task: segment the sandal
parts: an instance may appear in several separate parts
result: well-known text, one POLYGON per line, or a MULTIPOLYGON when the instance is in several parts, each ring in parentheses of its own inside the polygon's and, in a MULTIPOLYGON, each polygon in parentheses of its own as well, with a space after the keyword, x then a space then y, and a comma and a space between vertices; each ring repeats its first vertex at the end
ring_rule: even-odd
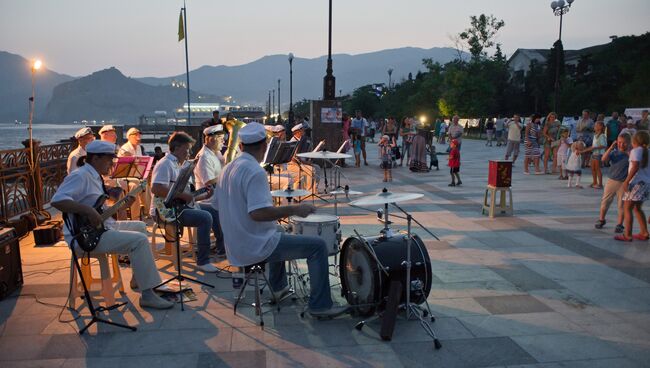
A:
POLYGON ((617 235, 613 238, 618 241, 631 242, 632 240, 632 238, 628 238, 624 235, 617 235))
POLYGON ((633 234, 632 238, 636 240, 646 241, 650 239, 650 235, 643 235, 639 233, 640 234, 633 234))
POLYGON ((602 229, 606 223, 606 220, 598 220, 595 225, 595 228, 598 229, 602 229))
POLYGON ((623 233, 624 231, 624 225, 620 224, 617 224, 615 228, 615 233, 623 233))

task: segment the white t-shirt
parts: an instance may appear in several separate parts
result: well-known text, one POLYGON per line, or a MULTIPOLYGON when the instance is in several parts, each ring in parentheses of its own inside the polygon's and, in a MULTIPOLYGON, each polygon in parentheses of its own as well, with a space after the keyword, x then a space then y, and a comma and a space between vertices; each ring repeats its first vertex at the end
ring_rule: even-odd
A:
POLYGON ((254 221, 249 214, 255 210, 273 206, 272 198, 269 190, 266 174, 254 157, 244 151, 239 157, 225 167, 221 174, 217 188, 215 192, 218 202, 219 220, 223 230, 227 256, 230 263, 235 266, 245 266, 260 262, 268 258, 278 245, 280 237, 275 221, 254 221))
POLYGON ((515 120, 511 120, 507 123, 508 135, 508 140, 511 141, 515 141, 520 142, 521 138, 522 123, 520 122, 516 123, 515 120))
MULTIPOLYGON (((205 182, 218 178, 225 164, 225 160, 219 151, 216 153, 204 145, 197 154, 198 160, 194 170, 194 174, 196 187, 198 189, 205 187, 205 182)), ((199 202, 209 204, 216 209, 218 208, 216 195, 213 194, 210 198, 205 199, 199 202)))
MULTIPOLYGON (((630 184, 636 184, 642 181, 647 184, 650 184, 650 163, 644 168, 641 167, 641 164, 643 152, 643 147, 638 147, 631 150, 629 159, 630 163, 635 161, 639 163, 638 170, 637 172, 630 182, 630 184)), ((631 168, 631 164, 628 170, 628 174, 631 168)))
POLYGON ((576 152, 571 152, 566 164, 566 169, 572 171, 577 171, 581 170, 582 162, 582 156, 579 154, 574 153, 576 152))
POLYGON ((78 159, 83 156, 87 155, 85 149, 80 146, 79 146, 71 152, 67 160, 67 174, 71 174, 70 173, 78 168, 78 159))
POLYGON ((122 145, 118 152, 118 157, 129 156, 140 157, 144 156, 143 154, 141 145, 134 146, 129 142, 127 142, 123 145, 122 145))
MULTIPOLYGON (((167 153, 164 157, 157 162, 153 169, 151 179, 151 184, 161 184, 166 186, 170 190, 178 175, 179 175, 180 167, 178 160, 173 154, 167 153)), ((154 201, 155 196, 152 192, 151 200, 150 213, 151 216, 155 216, 156 213, 154 201)))

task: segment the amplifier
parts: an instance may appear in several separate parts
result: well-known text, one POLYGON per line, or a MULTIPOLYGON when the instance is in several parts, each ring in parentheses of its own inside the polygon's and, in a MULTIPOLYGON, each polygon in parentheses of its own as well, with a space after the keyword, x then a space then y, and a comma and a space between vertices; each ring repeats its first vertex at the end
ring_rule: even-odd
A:
POLYGON ((51 245, 63 239, 62 225, 62 221, 47 221, 42 225, 36 227, 33 231, 34 238, 36 246, 42 246, 51 245))
POLYGON ((14 228, 4 228, 0 230, 0 300, 2 300, 11 294, 17 289, 23 285, 23 279, 19 243, 14 228))

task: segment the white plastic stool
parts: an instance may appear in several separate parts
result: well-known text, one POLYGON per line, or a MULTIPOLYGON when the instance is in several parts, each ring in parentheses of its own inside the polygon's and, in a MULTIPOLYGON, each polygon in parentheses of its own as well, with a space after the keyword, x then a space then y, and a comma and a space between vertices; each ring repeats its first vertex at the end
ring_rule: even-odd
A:
POLYGON ((496 187, 488 185, 485 191, 484 201, 482 209, 482 214, 488 214, 488 216, 492 218, 498 215, 514 215, 512 192, 510 187, 496 187), (500 194, 500 199, 498 207, 496 203, 497 192, 500 194), (507 203, 506 192, 509 196, 509 203, 507 203))

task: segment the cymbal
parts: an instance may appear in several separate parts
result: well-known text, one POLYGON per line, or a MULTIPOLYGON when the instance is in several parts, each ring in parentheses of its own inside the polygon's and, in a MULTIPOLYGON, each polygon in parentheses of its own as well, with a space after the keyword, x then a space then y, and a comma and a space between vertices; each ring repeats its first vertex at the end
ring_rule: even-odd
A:
POLYGON ((343 159, 352 158, 352 155, 342 153, 325 151, 320 151, 316 152, 308 152, 296 154, 296 156, 301 158, 316 159, 325 159, 329 160, 338 159, 343 159))
POLYGON ((394 193, 386 191, 371 196, 363 197, 357 200, 350 202, 351 205, 361 206, 372 205, 395 203, 408 201, 420 198, 424 196, 424 194, 418 193, 394 193))
POLYGON ((334 195, 362 195, 363 193, 363 192, 351 190, 346 191, 341 189, 342 190, 338 190, 330 192, 327 194, 334 195))
POLYGON ((309 194, 310 192, 306 190, 300 189, 295 189, 291 190, 277 190, 271 191, 271 195, 274 197, 291 198, 297 197, 301 197, 309 194))

